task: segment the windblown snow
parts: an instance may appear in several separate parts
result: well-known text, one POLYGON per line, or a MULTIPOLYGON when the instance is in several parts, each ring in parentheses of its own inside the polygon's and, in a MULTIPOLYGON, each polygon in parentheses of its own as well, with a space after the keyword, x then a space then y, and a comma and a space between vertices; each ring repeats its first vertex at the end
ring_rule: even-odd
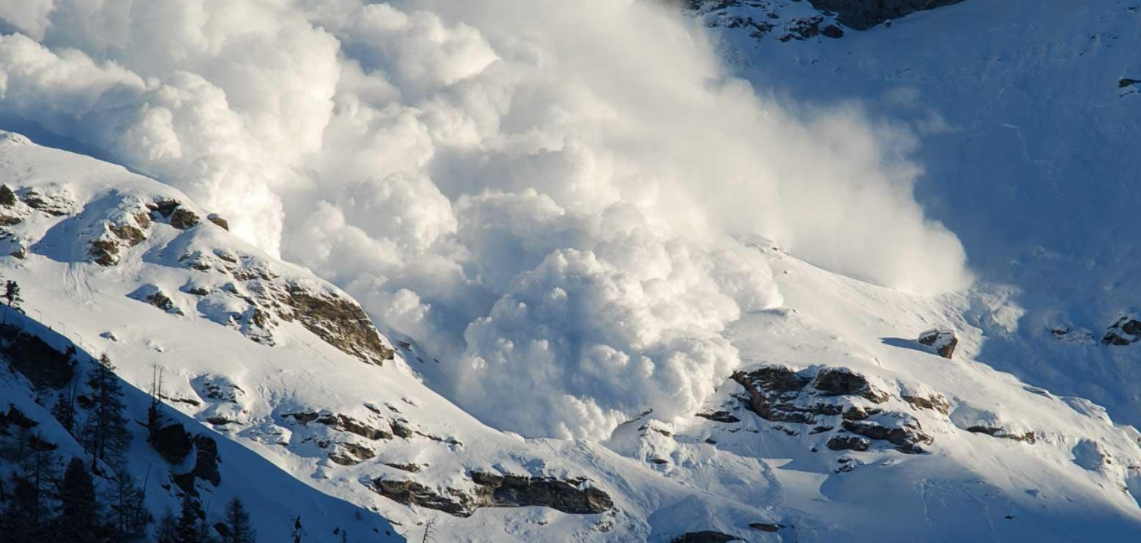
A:
POLYGON ((726 71, 699 25, 654 4, 633 0, 580 2, 483 0, 475 2, 228 2, 50 3, 7 19, 12 31, 0 38, 0 112, 106 152, 109 158, 168 182, 227 219, 241 238, 309 268, 355 295, 380 324, 433 350, 445 368, 432 376, 440 388, 484 421, 529 435, 604 438, 621 422, 649 408, 673 416, 694 410, 741 361, 722 333, 743 312, 775 306, 780 300, 767 269, 736 238, 761 233, 822 266, 889 286, 930 294, 966 286, 965 253, 954 236, 925 216, 910 194, 919 167, 907 159, 916 140, 908 131, 868 119, 856 105, 801 109, 783 106, 726 71), (535 409, 508 409, 519 401, 535 409))

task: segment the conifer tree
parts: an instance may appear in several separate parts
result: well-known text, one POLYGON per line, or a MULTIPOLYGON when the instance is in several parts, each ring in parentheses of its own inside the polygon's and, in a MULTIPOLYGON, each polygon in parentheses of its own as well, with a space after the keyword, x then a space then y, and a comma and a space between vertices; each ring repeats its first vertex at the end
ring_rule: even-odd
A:
POLYGON ((97 534, 100 522, 100 509, 96 500, 94 483, 86 468, 83 460, 77 457, 73 457, 66 470, 60 489, 61 515, 58 521, 60 538, 71 543, 98 543, 97 534))
POLYGON ((126 416, 121 384, 114 372, 114 366, 106 355, 103 355, 88 380, 87 385, 91 392, 93 404, 87 419, 85 437, 85 444, 93 459, 92 466, 93 471, 97 461, 111 462, 125 453, 129 446, 131 437, 126 416))
POLYGON ((225 512, 225 525, 229 529, 224 539, 224 543, 256 543, 256 533, 251 525, 249 515, 244 505, 238 498, 235 498, 227 504, 225 512))

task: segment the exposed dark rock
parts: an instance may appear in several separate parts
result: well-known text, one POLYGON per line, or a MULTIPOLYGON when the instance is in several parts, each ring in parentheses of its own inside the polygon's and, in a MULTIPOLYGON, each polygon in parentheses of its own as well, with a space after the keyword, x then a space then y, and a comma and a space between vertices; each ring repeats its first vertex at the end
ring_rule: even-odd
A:
POLYGON ((819 372, 813 385, 815 389, 830 395, 838 396, 843 395, 855 395, 863 397, 877 403, 882 403, 888 400, 887 394, 874 389, 865 377, 846 368, 825 368, 819 372))
POLYGON ((787 27, 789 31, 778 39, 782 42, 787 42, 791 40, 806 40, 814 37, 820 34, 820 25, 824 19, 822 16, 812 16, 807 18, 792 20, 787 27))
POLYGON ((146 239, 145 233, 138 227, 128 224, 122 224, 120 225, 111 225, 108 227, 115 236, 124 241, 131 247, 137 245, 146 239))
POLYGON ((0 431, 6 429, 9 424, 13 424, 20 428, 27 430, 39 426, 38 422, 30 418, 13 405, 9 405, 8 413, 0 413, 0 431))
POLYGON ((0 336, 4 339, 5 347, 0 348, 12 367, 27 378, 37 387, 46 387, 58 390, 67 385, 73 378, 75 369, 74 350, 59 351, 38 337, 30 334, 21 333, 20 329, 14 326, 0 326, 0 336))
POLYGON ((1126 346, 1141 341, 1141 321, 1130 315, 1123 315, 1117 322, 1110 326, 1101 342, 1106 345, 1119 346, 1126 346))
POLYGON ((196 446, 197 454, 195 467, 192 473, 195 477, 210 482, 213 486, 217 486, 222 482, 218 465, 221 461, 218 450, 216 441, 212 438, 207 436, 199 435, 194 438, 196 446))
POLYGON ((468 517, 477 509, 485 507, 525 507, 538 506, 551 508, 567 514, 601 514, 613 508, 612 500, 606 493, 598 489, 584 485, 585 479, 562 480, 550 477, 533 477, 474 472, 469 475, 476 488, 469 493, 448 487, 441 492, 411 480, 392 480, 380 478, 373 481, 373 488, 380 494, 403 504, 412 504, 441 511, 458 517, 468 517))
POLYGON ((477 507, 469 495, 457 490, 448 488, 441 494, 426 486, 411 480, 395 480, 380 478, 373 480, 373 490, 383 496, 399 503, 418 506, 439 511, 459 517, 469 517, 477 507))
POLYGON ((0 214, 0 226, 10 226, 18 224, 24 221, 19 217, 0 214))
POLYGON ((821 35, 831 38, 836 39, 843 38, 844 32, 842 28, 833 24, 831 24, 826 26, 820 31, 821 35))
POLYGON ((731 535, 716 531, 710 531, 687 532, 671 540, 671 543, 725 543, 733 541, 744 541, 741 539, 731 535))
POLYGON ((918 341, 921 344, 933 348, 942 358, 951 359, 958 343, 957 338, 952 330, 948 329, 932 329, 924 332, 919 336, 918 341))
POLYGON ((999 427, 979 426, 972 426, 965 429, 969 432, 974 433, 981 433, 992 437, 1008 439, 1020 442, 1024 442, 1030 444, 1036 444, 1037 435, 1032 431, 1021 433, 1011 433, 1008 429, 999 427))
POLYGON ((901 396, 903 400, 917 408, 933 410, 937 411, 945 415, 950 412, 950 405, 946 398, 940 394, 933 393, 928 395, 909 395, 905 394, 901 396))
POLYGON ((695 416, 716 422, 729 423, 735 423, 740 422, 739 418, 727 411, 721 410, 707 413, 704 412, 695 414, 695 416))
POLYGON ((562 480, 550 477, 531 477, 511 475, 502 475, 477 472, 472 474, 472 481, 489 491, 490 506, 499 507, 545 506, 569 514, 599 514, 610 510, 613 505, 611 498, 604 492, 592 486, 583 487, 584 479, 562 480))
POLYGON ((919 445, 933 443, 933 438, 922 432, 917 421, 913 420, 897 426, 884 426, 876 422, 868 421, 844 421, 842 425, 843 429, 854 434, 864 436, 873 440, 885 440, 895 445, 900 452, 915 454, 925 452, 919 445))
POLYGON ((903 17, 914 12, 932 9, 958 3, 964 0, 878 0, 874 1, 864 0, 808 0, 812 5, 818 9, 837 13, 839 21, 846 26, 858 30, 865 30, 884 22, 903 17))
POLYGON ((153 448, 170 463, 177 464, 183 461, 194 449, 194 441, 189 433, 181 423, 172 423, 164 425, 157 424, 149 431, 149 441, 153 448))
POLYGON ((182 230, 188 229, 198 225, 200 221, 199 217, 194 213, 182 207, 178 207, 170 216, 170 225, 175 228, 182 230))
POLYGON ((417 473, 421 471, 421 466, 417 464, 413 463, 406 464, 400 463, 384 463, 384 465, 397 469, 408 472, 413 473, 417 473))
POLYGON ((96 263, 102 266, 115 266, 119 261, 119 257, 120 247, 118 242, 112 239, 100 238, 91 242, 88 251, 89 255, 91 255, 96 263))
POLYGON ((401 438, 408 439, 414 435, 412 429, 402 422, 396 421, 392 421, 390 425, 392 430, 392 433, 401 438))
POLYGON ((146 207, 152 211, 158 212, 162 217, 170 217, 181 204, 181 203, 176 200, 164 199, 160 199, 149 205, 146 207))
POLYGON ((783 526, 778 524, 768 523, 750 523, 749 527, 763 532, 770 533, 777 533, 783 526))
POLYGON ((350 442, 338 443, 338 448, 329 454, 330 460, 340 465, 349 466, 355 465, 361 462, 375 457, 377 452, 367 447, 350 442))
POLYGON ((830 449, 836 451, 844 450, 863 451, 867 451, 871 445, 871 441, 867 438, 856 436, 844 436, 839 435, 831 437, 826 445, 830 449))
POLYGON ((293 418, 304 425, 314 421, 341 431, 352 433, 371 440, 388 440, 393 438, 393 434, 379 428, 375 428, 350 417, 338 414, 330 414, 306 413, 288 413, 282 416, 293 418))
POLYGON ((62 216, 67 215, 73 211, 74 203, 68 198, 62 194, 46 195, 42 194, 34 189, 29 189, 22 195, 21 199, 25 204, 34 209, 53 216, 62 216))
POLYGON ((377 365, 382 365, 384 361, 393 359, 395 351, 385 343, 372 324, 366 313, 353 300, 330 294, 316 294, 296 285, 292 285, 286 294, 280 297, 279 301, 293 310, 291 314, 282 313, 281 318, 290 321, 295 319, 307 329, 331 345, 348 354, 377 365))
POLYGON ((146 296, 146 301, 156 307, 165 311, 172 311, 175 307, 173 301, 164 293, 160 290, 156 290, 156 291, 146 296))
POLYGON ((1119 82, 1119 88, 1124 88, 1135 85, 1141 84, 1141 80, 1128 78, 1120 78, 1118 84, 1119 82))
POLYGON ((216 214, 211 214, 206 218, 211 222, 227 231, 230 231, 229 225, 227 220, 216 214))

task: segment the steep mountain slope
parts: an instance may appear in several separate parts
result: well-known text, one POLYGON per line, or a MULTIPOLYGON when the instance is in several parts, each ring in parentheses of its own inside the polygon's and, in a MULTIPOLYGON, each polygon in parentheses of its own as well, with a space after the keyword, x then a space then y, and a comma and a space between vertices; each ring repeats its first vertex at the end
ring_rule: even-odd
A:
MULTIPOLYGON (((35 145, 19 135, 5 133, 0 148, 0 182, 12 189, 19 201, 0 210, 5 222, 0 274, 23 285, 28 315, 93 354, 106 353, 135 387, 149 390, 159 369, 165 403, 242 446, 242 452, 222 438, 224 487, 243 478, 234 459, 253 453, 316 490, 380 513, 410 540, 423 535, 430 518, 437 541, 669 541, 690 534, 717 532, 750 541, 1018 540, 1059 541, 1136 537, 1141 531, 1141 451, 1133 428, 1118 426, 1093 403, 1032 387, 976 361, 984 333, 965 317, 971 305, 966 295, 923 297, 869 285, 810 266, 762 239, 749 241, 774 273, 785 304, 745 315, 727 333, 747 364, 719 388, 715 399, 693 416, 658 421, 652 412, 621 426, 606 443, 525 438, 488 428, 422 384, 416 370, 436 364, 425 347, 382 339, 349 297, 301 268, 276 261, 227 233, 222 222, 170 187, 93 159, 35 145), (954 329, 960 342, 952 360, 941 358, 912 339, 933 326, 954 329)), ((36 411, 25 388, 5 388, 3 400, 36 411)), ((350 527, 355 539, 371 541, 369 532, 350 527)), ((310 540, 326 541, 330 534, 313 531, 310 540)))
MULTIPOLYGON (((765 21, 772 10, 781 20, 831 17, 799 2, 699 2, 699 15, 718 28, 726 52, 759 89, 826 104, 850 100, 918 138, 913 153, 926 170, 915 191, 930 215, 946 224, 962 241, 980 281, 968 312, 989 338, 979 358, 997 369, 1013 372, 1029 382, 1061 392, 1087 397, 1107 407, 1117 420, 1140 423, 1141 349, 1113 343, 1111 331, 1136 316, 1140 291, 1132 277, 1141 265, 1131 233, 1136 221, 1141 155, 1136 152, 1141 104, 1141 3, 1129 0, 1015 2, 968 1, 913 15, 861 32, 849 30, 838 40, 822 35, 780 43, 783 30, 758 35, 733 21, 765 21)), ((1132 343, 1130 334, 1117 343, 1132 343)))

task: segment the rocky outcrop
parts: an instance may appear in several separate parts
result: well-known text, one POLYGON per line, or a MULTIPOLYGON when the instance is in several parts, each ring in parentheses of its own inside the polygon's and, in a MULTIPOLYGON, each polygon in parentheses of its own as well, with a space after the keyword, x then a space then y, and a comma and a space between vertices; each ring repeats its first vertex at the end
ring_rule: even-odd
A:
POLYGON ((393 359, 395 351, 385 343, 362 308, 351 300, 331 293, 318 293, 297 285, 292 285, 277 300, 294 311, 282 312, 281 319, 288 321, 296 321, 326 342, 344 352, 376 365, 382 365, 384 361, 393 359))
POLYGON ((685 533, 671 540, 671 543, 726 543, 734 541, 745 541, 742 539, 722 532, 705 530, 707 531, 689 532, 685 533))
POLYGON ((947 359, 951 359, 958 344, 958 339, 952 330, 941 328, 928 330, 919 335, 918 341, 920 344, 931 348, 942 357, 947 359))
POLYGON ((901 18, 914 12, 928 10, 959 3, 964 0, 808 0, 817 9, 835 12, 838 16, 838 20, 844 25, 857 30, 864 30, 888 21, 901 18))
POLYGON ((1141 85, 1141 80, 1128 78, 1121 78, 1118 83, 1120 88, 1124 88, 1136 85, 1141 85))
POLYGON ((169 217, 170 225, 175 228, 182 230, 188 229, 198 225, 200 221, 198 215, 189 210, 179 206, 169 217))
POLYGON ((710 412, 700 412, 695 414, 696 417, 703 418, 716 422, 729 423, 735 423, 740 422, 739 418, 727 411, 721 410, 710 412))
POLYGON ((977 425, 967 427, 966 430, 972 433, 979 433, 991 436, 991 437, 1009 439, 1014 441, 1023 442, 1034 445, 1037 441, 1037 437, 1036 433, 1032 431, 1020 432, 1013 432, 1006 428, 977 425))
POLYGON ((24 375, 37 387, 46 387, 58 390, 67 385, 72 379, 75 373, 76 362, 75 358, 76 352, 74 348, 59 351, 35 335, 22 333, 20 328, 13 326, 0 326, 0 336, 5 340, 0 345, 0 350, 13 368, 24 375))
POLYGON ((838 435, 830 438, 826 445, 830 450, 839 451, 843 450, 866 451, 871 447, 871 441, 863 437, 855 436, 842 436, 838 435))
POLYGON ((437 510, 459 517, 468 517, 477 509, 487 507, 546 507, 568 514, 600 514, 610 510, 614 505, 608 494, 590 485, 586 479, 562 479, 551 477, 535 477, 498 474, 486 472, 472 472, 470 476, 472 487, 466 491, 448 487, 440 491, 428 487, 412 480, 397 480, 378 478, 373 481, 373 489, 381 495, 398 502, 437 510))
POLYGON ((182 462, 194 449, 194 442, 191 435, 181 423, 170 423, 166 424, 153 424, 149 432, 149 441, 153 449, 169 462, 175 464, 182 462))
POLYGON ((925 452, 921 445, 930 445, 934 439, 929 435, 923 433, 918 421, 908 417, 899 417, 894 424, 886 425, 876 421, 865 420, 861 421, 844 420, 841 427, 846 431, 875 440, 881 440, 891 442, 901 452, 909 454, 916 454, 925 452))
POLYGON ((1112 346, 1128 346, 1141 340, 1141 320, 1131 315, 1122 315, 1114 324, 1109 327, 1106 333, 1101 340, 1102 344, 1112 346))
POLYGON ((812 387, 826 394, 834 396, 853 395, 862 397, 877 403, 882 403, 888 400, 888 395, 874 388, 865 377, 846 368, 826 368, 819 372, 812 387))
MULTIPOLYGON (((738 398, 749 409, 765 420, 773 422, 814 425, 809 434, 833 432, 826 445, 831 450, 867 451, 875 441, 885 441, 901 452, 912 454, 925 452, 922 446, 932 444, 933 438, 923 432, 918 420, 906 412, 888 411, 867 404, 883 404, 893 399, 945 413, 949 408, 947 400, 937 393, 910 391, 907 401, 884 392, 863 375, 842 367, 812 368, 798 372, 786 367, 768 366, 745 372, 738 372, 731 377, 745 388, 747 395, 738 398)), ((791 436, 803 433, 781 425, 773 427, 791 436)))
POLYGON ((228 221, 217 214, 211 214, 206 217, 210 222, 222 228, 227 231, 231 230, 230 229, 228 221))
POLYGON ((371 426, 365 423, 344 415, 338 414, 303 412, 285 414, 284 417, 292 418, 304 426, 313 421, 328 426, 338 430, 354 434, 370 440, 393 440, 394 434, 384 429, 371 426))
POLYGON ((75 201, 67 191, 62 189, 49 194, 41 192, 35 189, 28 189, 22 195, 20 199, 29 207, 38 211, 54 216, 64 216, 73 213, 75 208, 75 201))

